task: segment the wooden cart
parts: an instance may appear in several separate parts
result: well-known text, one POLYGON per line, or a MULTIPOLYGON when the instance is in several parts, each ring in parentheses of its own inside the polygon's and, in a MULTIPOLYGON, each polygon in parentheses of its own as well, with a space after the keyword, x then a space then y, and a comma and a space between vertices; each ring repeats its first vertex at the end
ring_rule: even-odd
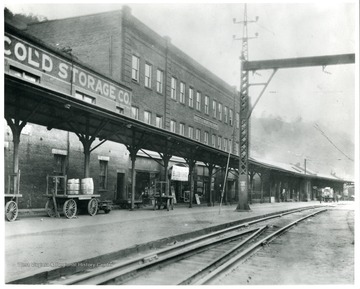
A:
POLYGON ((171 210, 173 210, 174 199, 172 195, 167 194, 166 193, 166 189, 167 183, 164 181, 156 181, 155 184, 154 192, 152 196, 153 202, 153 208, 154 210, 159 209, 163 206, 167 209, 168 212, 171 207, 171 210))
POLYGON ((152 198, 154 198, 153 209, 156 210, 156 206, 159 211, 163 205, 165 210, 166 207, 167 211, 169 211, 170 207, 172 211, 173 209, 173 196, 168 196, 162 195, 164 196, 156 195, 152 198))
POLYGON ((20 171, 19 169, 18 173, 9 174, 8 177, 8 184, 7 191, 5 195, 5 216, 6 220, 11 222, 16 220, 16 219, 18 215, 18 198, 23 196, 19 193, 20 179, 20 171))
POLYGON ((48 199, 45 206, 45 209, 49 217, 60 217, 59 211, 62 211, 65 216, 70 219, 75 217, 79 209, 86 209, 90 216, 95 216, 99 208, 99 203, 98 199, 101 195, 89 194, 72 194, 68 195, 66 190, 67 178, 66 176, 53 176, 47 175, 47 191, 45 195, 48 199))

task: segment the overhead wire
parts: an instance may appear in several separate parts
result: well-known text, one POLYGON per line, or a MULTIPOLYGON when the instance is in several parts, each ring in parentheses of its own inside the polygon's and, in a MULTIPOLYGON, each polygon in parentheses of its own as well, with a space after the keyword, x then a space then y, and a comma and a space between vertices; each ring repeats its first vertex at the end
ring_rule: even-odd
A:
POLYGON ((349 160, 353 162, 355 161, 351 158, 340 149, 326 134, 319 126, 317 123, 315 123, 314 128, 318 130, 334 147, 343 155, 349 160))

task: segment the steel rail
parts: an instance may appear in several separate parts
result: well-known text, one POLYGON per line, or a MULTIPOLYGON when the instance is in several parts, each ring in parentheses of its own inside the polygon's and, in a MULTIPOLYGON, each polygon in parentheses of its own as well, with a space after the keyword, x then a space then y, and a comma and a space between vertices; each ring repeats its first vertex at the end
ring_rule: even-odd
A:
MULTIPOLYGON (((198 237, 178 244, 169 248, 165 248, 149 254, 131 259, 127 261, 117 264, 112 267, 105 267, 98 270, 79 275, 70 279, 62 280, 56 284, 64 285, 83 284, 100 284, 98 283, 87 283, 91 281, 89 280, 101 279, 100 276, 113 275, 112 272, 128 271, 129 268, 138 268, 140 263, 144 266, 153 265, 158 260, 163 261, 166 255, 170 256, 172 252, 175 252, 183 249, 187 250, 190 246, 194 246, 195 244, 228 232, 236 230, 244 227, 271 219, 281 217, 285 215, 291 214, 302 211, 307 210, 313 209, 320 206, 310 206, 308 207, 290 210, 282 213, 272 215, 262 218, 247 222, 237 225, 204 235, 198 237)), ((248 233, 253 230, 249 230, 245 232, 248 233)))
POLYGON ((266 228, 266 226, 259 228, 254 228, 244 231, 238 233, 233 235, 222 238, 217 239, 210 242, 199 244, 192 244, 192 246, 179 246, 178 250, 174 250, 170 253, 159 258, 157 255, 150 255, 148 259, 143 258, 141 259, 145 261, 142 263, 133 263, 132 261, 130 265, 124 266, 121 264, 112 268, 103 270, 84 276, 80 276, 75 280, 69 282, 61 283, 59 284, 66 285, 75 285, 73 284, 81 285, 88 284, 95 285, 100 285, 108 282, 115 279, 118 279, 127 275, 146 268, 152 266, 157 265, 166 261, 183 256, 195 251, 206 248, 225 241, 239 237, 239 236, 248 234, 254 231, 257 231, 252 235, 259 233, 266 228))
POLYGON ((229 260, 211 272, 207 275, 203 277, 193 284, 191 285, 203 285, 207 284, 212 280, 216 279, 222 273, 227 270, 240 260, 246 257, 259 247, 267 244, 274 238, 282 233, 286 230, 300 222, 308 218, 320 213, 327 211, 327 209, 323 209, 308 215, 297 220, 283 227, 262 239, 244 251, 240 254, 229 260))
POLYGON ((254 232, 254 233, 244 240, 226 252, 224 253, 209 264, 204 268, 197 272, 193 275, 189 277, 185 280, 178 284, 179 285, 187 285, 191 284, 192 280, 196 279, 197 278, 213 267, 220 266, 223 261, 227 258, 233 253, 261 233, 269 226, 264 226, 259 228, 254 232))

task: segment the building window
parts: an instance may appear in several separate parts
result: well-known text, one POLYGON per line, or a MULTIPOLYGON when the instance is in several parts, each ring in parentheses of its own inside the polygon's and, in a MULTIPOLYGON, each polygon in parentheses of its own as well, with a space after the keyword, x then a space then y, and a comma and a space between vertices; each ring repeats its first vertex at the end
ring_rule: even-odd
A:
POLYGON ((116 108, 116 112, 120 114, 124 114, 124 109, 120 107, 117 106, 116 108))
POLYGON ((139 109, 136 107, 132 106, 131 109, 131 117, 135 119, 139 119, 139 109))
POLYGON ((156 115, 156 125, 155 123, 156 127, 161 128, 163 127, 163 118, 162 116, 156 115))
POLYGON ((236 127, 239 128, 240 120, 239 113, 236 113, 236 127))
POLYGON ((170 131, 174 133, 176 133, 176 121, 172 120, 170 122, 170 131))
POLYGON ((195 139, 196 141, 200 141, 200 137, 201 133, 200 129, 196 129, 195 134, 195 139))
POLYGON ((157 80, 156 85, 157 83, 156 88, 158 93, 162 93, 163 89, 163 71, 159 70, 157 70, 157 80))
POLYGON ((176 100, 176 89, 177 81, 173 76, 171 79, 171 98, 176 100))
POLYGON ((228 121, 228 109, 225 105, 224 107, 224 122, 227 123, 228 121))
POLYGON ((185 83, 181 82, 180 83, 180 103, 183 103, 184 105, 185 101, 185 83))
POLYGON ((193 139, 194 135, 192 134, 194 134, 194 130, 193 127, 189 126, 188 129, 188 137, 192 139, 193 139))
POLYGON ((213 134, 212 137, 212 147, 216 147, 216 135, 213 134))
POLYGON ((207 96, 205 96, 204 103, 204 110, 205 114, 209 114, 209 97, 207 96))
POLYGON ((146 63, 145 66, 145 87, 151 88, 152 71, 152 65, 146 63))
POLYGON ((217 104, 215 100, 213 100, 212 105, 213 114, 213 118, 217 118, 217 104))
POLYGON ((224 151, 228 151, 228 139, 224 138, 223 141, 223 149, 224 151))
POLYGON ((185 133, 185 125, 182 123, 180 123, 179 127, 179 131, 180 135, 183 135, 184 137, 185 133))
POLYGON ((218 113, 219 119, 221 122, 222 120, 222 104, 220 103, 218 103, 218 111, 219 115, 218 113))
POLYGON ((209 138, 208 140, 209 136, 209 133, 208 132, 204 132, 204 142, 207 146, 208 144, 209 138))
POLYGON ((222 137, 220 136, 218 136, 218 141, 217 145, 218 149, 221 149, 222 143, 222 137))
POLYGON ((75 93, 75 98, 91 104, 95 104, 96 102, 95 98, 79 92, 77 90, 75 93))
POLYGON ((144 122, 148 124, 151 124, 151 112, 147 111, 144 111, 144 122))
POLYGON ((193 107, 194 93, 193 88, 190 87, 189 90, 189 106, 192 107, 193 107))
POLYGON ((134 55, 132 57, 132 79, 138 82, 139 82, 139 57, 138 57, 134 55))
POLYGON ((229 151, 231 154, 233 150, 232 143, 232 139, 229 139, 229 151))
POLYGON ((196 110, 201 111, 201 93, 199 92, 197 92, 196 99, 196 110))
POLYGON ((239 146, 239 142, 236 142, 236 144, 235 148, 236 152, 235 151, 236 155, 240 155, 239 146))
POLYGON ((100 160, 100 165, 99 182, 99 189, 105 190, 107 189, 107 185, 108 169, 108 161, 100 160))
POLYGON ((229 123, 232 127, 233 123, 233 110, 231 109, 229 109, 229 123))
POLYGON ((30 73, 22 70, 16 67, 12 66, 10 66, 10 71, 9 69, 10 74, 11 74, 18 77, 22 78, 28 81, 36 83, 40 83, 40 77, 36 75, 30 73))

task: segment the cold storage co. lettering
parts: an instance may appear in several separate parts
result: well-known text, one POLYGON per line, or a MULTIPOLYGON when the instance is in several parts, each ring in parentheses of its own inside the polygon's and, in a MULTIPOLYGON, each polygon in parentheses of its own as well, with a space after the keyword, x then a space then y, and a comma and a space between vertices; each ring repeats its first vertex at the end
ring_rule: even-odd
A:
POLYGON ((5 48, 4 52, 6 56, 10 56, 13 52, 16 59, 22 62, 27 61, 28 64, 34 67, 39 68, 44 71, 49 72, 53 71, 53 62, 51 58, 47 55, 36 50, 31 47, 26 47, 22 42, 17 42, 13 47, 13 51, 11 51, 9 47, 12 41, 9 37, 5 36, 4 38, 5 44, 5 48))
POLYGON ((59 57, 48 54, 42 50, 32 46, 25 42, 18 41, 16 38, 12 38, 6 35, 5 34, 4 41, 5 48, 4 51, 5 57, 9 58, 45 73, 47 73, 54 77, 81 87, 86 90, 111 99, 117 102, 127 105, 131 105, 131 96, 129 92, 93 74, 86 72, 86 70, 74 65, 74 63, 64 61, 59 57))

